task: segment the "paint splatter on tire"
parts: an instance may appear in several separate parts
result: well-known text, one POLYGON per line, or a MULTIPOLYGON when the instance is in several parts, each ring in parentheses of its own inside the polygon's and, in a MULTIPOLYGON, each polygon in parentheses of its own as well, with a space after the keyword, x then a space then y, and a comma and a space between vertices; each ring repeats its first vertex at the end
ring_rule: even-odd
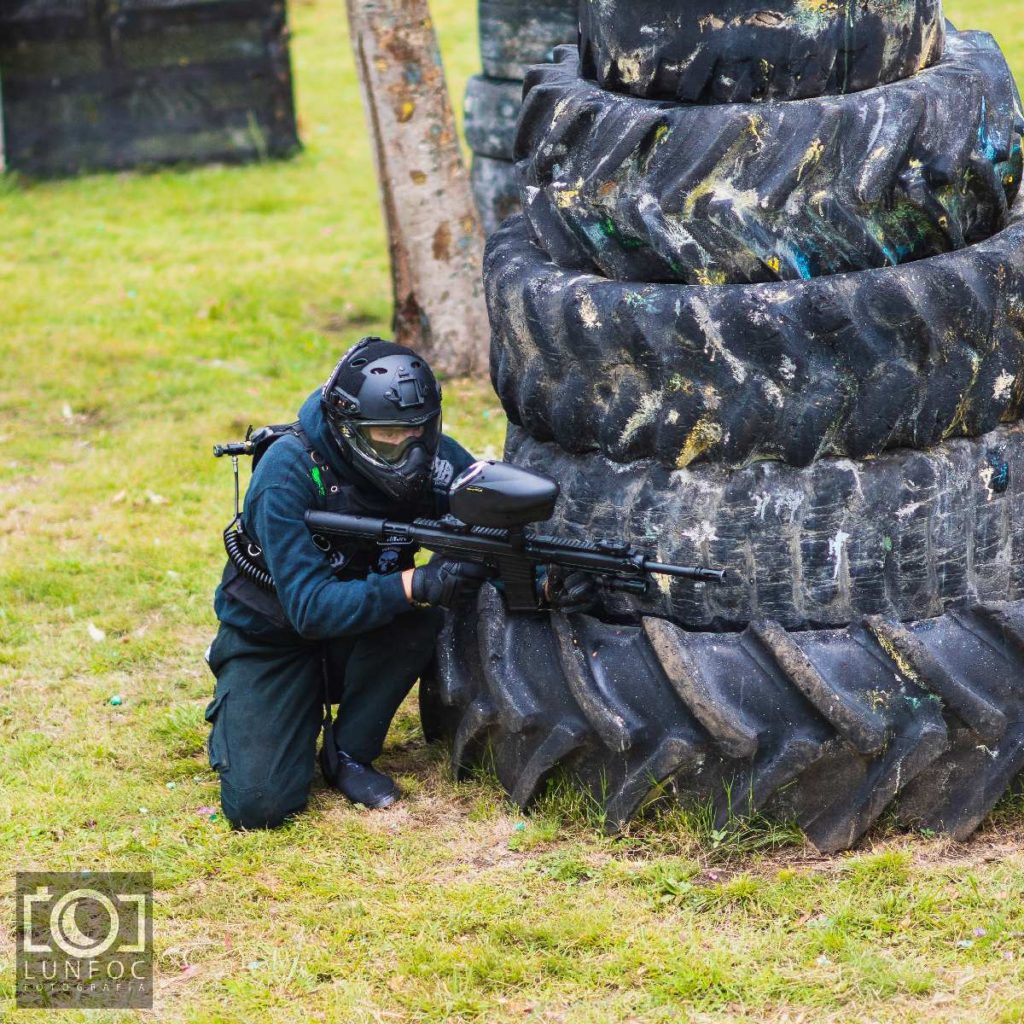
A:
POLYGON ((687 632, 663 619, 646 618, 638 625, 616 625, 583 615, 508 615, 496 590, 484 588, 475 614, 450 618, 442 639, 440 673, 420 693, 427 720, 450 735, 457 773, 487 758, 513 800, 526 809, 556 773, 564 773, 591 794, 614 833, 656 799, 712 801, 718 827, 753 811, 794 818, 818 850, 832 852, 853 846, 889 808, 907 825, 966 837, 978 826, 1024 765, 1024 604, 973 604, 924 622, 904 623, 869 616, 843 630, 790 632, 768 619, 731 634, 687 632))
POLYGON ((662 580, 645 595, 605 594, 594 615, 508 614, 498 590, 483 588, 476 613, 449 617, 436 669, 420 686, 424 729, 451 740, 455 770, 488 761, 513 799, 527 808, 553 776, 565 774, 591 794, 614 832, 656 800, 711 801, 719 828, 749 812, 792 817, 823 852, 850 848, 882 815, 964 839, 1024 769, 1024 200, 1013 201, 1020 179, 1020 103, 1001 56, 986 36, 954 32, 944 60, 939 0, 890 0, 810 7, 783 0, 772 19, 746 0, 715 4, 688 65, 671 63, 693 51, 693 2, 594 0, 584 4, 584 72, 595 69, 604 85, 672 102, 609 94, 560 66, 534 71, 517 152, 534 230, 514 217, 490 240, 485 267, 495 385, 511 418, 506 458, 557 478, 563 491, 549 530, 571 537, 619 536, 665 560, 727 568, 723 588, 662 580), (922 218, 924 247, 873 262, 898 236, 876 218, 898 209, 922 218), (804 272, 792 253, 811 249, 820 228, 834 241, 832 256, 804 272), (682 228, 700 243, 693 264, 658 263, 685 250, 682 228), (729 248, 762 254, 771 282, 729 248), (740 219, 733 192, 758 195, 740 219), (677 211, 692 200, 692 218, 682 224, 677 211), (611 224, 594 220, 604 202, 611 224))
POLYGON ((810 4, 799 0, 777 0, 768 6, 760 0, 697 0, 683 5, 660 0, 583 0, 580 7, 581 41, 585 74, 606 89, 637 95, 693 103, 735 103, 776 99, 789 100, 833 93, 850 93, 907 78, 931 65, 942 54, 944 31, 941 0, 862 0, 851 2, 810 4))
POLYGON ((599 455, 569 455, 554 445, 541 443, 513 427, 506 452, 510 461, 559 480, 562 498, 546 531, 573 539, 622 538, 663 562, 729 568, 725 585, 698 585, 662 577, 644 600, 620 594, 605 598, 613 618, 635 621, 644 614, 668 618, 688 629, 737 629, 766 616, 791 629, 843 626, 868 613, 912 621, 937 616, 964 598, 1005 601, 1024 598, 1024 429, 1017 424, 998 428, 978 439, 950 441, 926 451, 896 450, 871 460, 821 459, 801 469, 761 461, 738 471, 707 464, 678 472, 644 462, 622 467, 599 455))
POLYGON ((485 73, 494 78, 521 79, 527 67, 550 59, 553 49, 560 44, 575 44, 578 39, 578 6, 575 0, 479 0, 479 28, 482 60, 485 73))
POLYGON ((717 284, 796 280, 905 263, 975 244, 1002 229, 1021 182, 1024 115, 1010 69, 993 38, 984 32, 951 33, 945 55, 936 65, 907 80, 856 94, 768 104, 682 105, 611 94, 581 75, 576 48, 560 47, 555 64, 536 67, 528 73, 517 145, 525 210, 536 239, 558 264, 620 280, 717 284))
POLYGON ((490 239, 485 260, 485 280, 492 332, 492 380, 511 420, 539 439, 555 441, 571 454, 598 450, 618 463, 651 458, 672 469, 706 461, 738 466, 757 459, 776 459, 799 467, 825 456, 864 458, 897 447, 925 448, 951 437, 980 435, 1020 416, 1024 394, 1024 200, 1007 230, 976 246, 902 266, 800 282, 716 287, 618 282, 557 267, 530 238, 522 218, 512 219, 490 239))

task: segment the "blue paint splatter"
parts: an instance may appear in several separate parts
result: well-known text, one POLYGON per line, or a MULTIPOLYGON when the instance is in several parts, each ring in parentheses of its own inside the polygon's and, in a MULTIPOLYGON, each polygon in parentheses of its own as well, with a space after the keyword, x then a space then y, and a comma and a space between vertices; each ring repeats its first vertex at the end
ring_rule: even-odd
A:
POLYGON ((989 137, 987 122, 987 98, 982 96, 981 107, 981 114, 978 132, 978 141, 983 150, 986 157, 990 162, 995 162, 997 152, 989 137))
POLYGON ((791 252, 791 259, 802 279, 808 280, 813 277, 809 257, 798 251, 791 252))
POLYGON ((1002 452, 994 448, 987 451, 987 461, 993 472, 990 484, 991 489, 998 494, 1005 493, 1009 486, 1010 474, 1009 465, 1002 452))

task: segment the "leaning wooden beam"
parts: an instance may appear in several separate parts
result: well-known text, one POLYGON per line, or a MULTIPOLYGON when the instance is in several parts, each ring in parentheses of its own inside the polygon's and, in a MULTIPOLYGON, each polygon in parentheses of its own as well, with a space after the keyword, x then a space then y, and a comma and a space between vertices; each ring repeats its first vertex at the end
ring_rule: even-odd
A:
POLYGON ((484 375, 488 366, 489 330, 480 275, 484 242, 459 144, 441 58, 426 0, 347 0, 349 24, 373 147, 388 235, 395 305, 394 326, 396 340, 417 349, 446 375, 484 375))

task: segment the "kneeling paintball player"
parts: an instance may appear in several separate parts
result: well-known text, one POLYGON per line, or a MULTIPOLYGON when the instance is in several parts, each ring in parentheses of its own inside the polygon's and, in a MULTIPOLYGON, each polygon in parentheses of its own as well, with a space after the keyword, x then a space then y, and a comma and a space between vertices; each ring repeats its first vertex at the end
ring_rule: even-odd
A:
POLYGON ((344 356, 324 386, 305 400, 296 423, 262 432, 272 445, 255 436, 254 467, 242 514, 228 533, 249 569, 240 572, 238 558, 229 558, 214 604, 220 627, 207 657, 218 682, 208 710, 210 764, 220 773, 223 814, 238 828, 273 828, 306 806, 313 779, 317 737, 324 725, 320 762, 326 780, 350 800, 376 809, 395 802, 399 791, 388 776, 372 767, 397 709, 432 658, 445 607, 477 591, 488 574, 479 564, 437 557, 417 569, 411 546, 358 540, 323 551, 316 546, 303 518, 308 509, 406 520, 445 515, 449 483, 474 461, 468 452, 441 431, 441 390, 426 362, 407 347, 367 337, 344 356), (340 705, 335 722, 329 714, 332 703, 340 705))

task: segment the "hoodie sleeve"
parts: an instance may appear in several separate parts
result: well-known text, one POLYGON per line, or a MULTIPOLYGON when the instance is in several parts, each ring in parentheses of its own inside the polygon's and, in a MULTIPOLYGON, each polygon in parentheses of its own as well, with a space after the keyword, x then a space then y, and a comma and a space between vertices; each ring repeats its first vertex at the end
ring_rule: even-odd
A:
POLYGON ((477 461, 475 457, 452 438, 446 436, 447 446, 446 454, 452 463, 455 477, 459 476, 472 464, 477 461))
POLYGON ((387 624, 410 607, 405 595, 400 572, 389 576, 371 575, 365 580, 339 581, 334 577, 324 556, 314 545, 304 519, 305 512, 316 505, 312 485, 283 440, 268 452, 246 498, 245 524, 259 541, 285 613, 295 630, 305 639, 322 639, 364 632, 387 624))

